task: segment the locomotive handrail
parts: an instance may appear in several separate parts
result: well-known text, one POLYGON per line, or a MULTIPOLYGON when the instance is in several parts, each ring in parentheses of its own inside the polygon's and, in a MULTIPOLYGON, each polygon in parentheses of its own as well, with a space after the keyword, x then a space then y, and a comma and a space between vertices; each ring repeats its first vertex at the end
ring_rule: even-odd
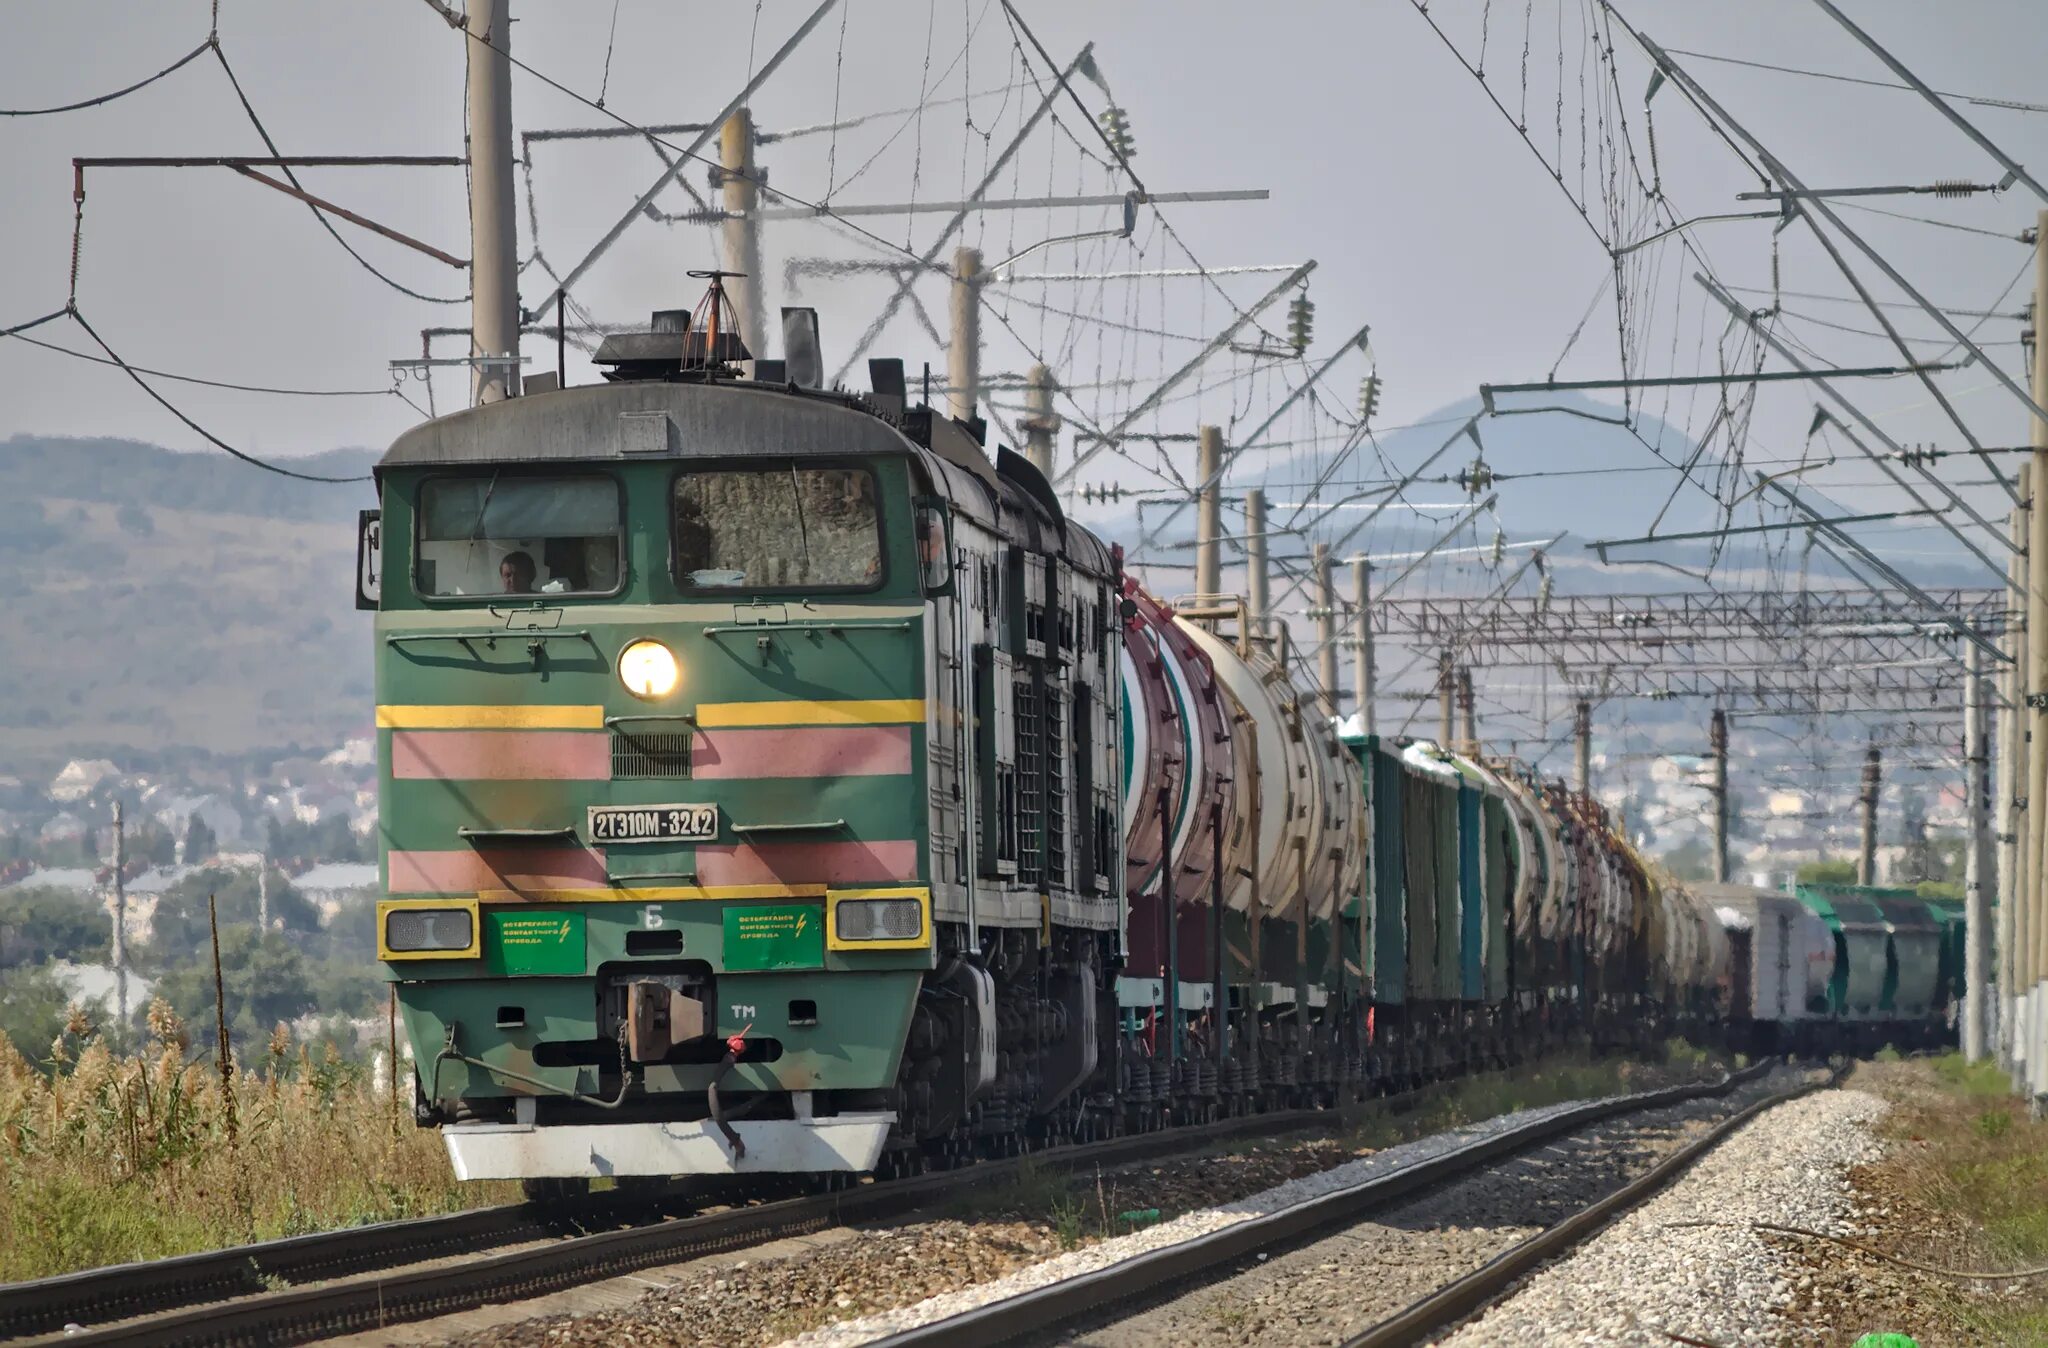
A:
POLYGON ((833 820, 744 824, 735 822, 730 825, 732 832, 740 834, 753 833, 784 832, 837 831, 848 827, 844 819, 833 820))
POLYGON ((567 837, 573 839, 576 835, 574 826, 535 828, 480 828, 464 825, 457 828, 457 836, 472 840, 483 839, 528 840, 551 839, 567 837))
POLYGON ((902 631, 914 630, 915 624, 908 620, 871 622, 855 620, 787 620, 779 622, 764 622, 737 624, 709 625, 701 629, 703 636, 710 637, 729 634, 748 634, 759 635, 764 627, 779 630, 814 630, 837 633, 849 630, 902 631))
POLYGON ((690 712, 675 712, 673 713, 651 713, 610 716, 605 717, 603 724, 608 729, 627 724, 649 722, 668 722, 673 721, 695 724, 695 714, 690 712))
POLYGON ((565 631, 534 629, 491 629, 483 631, 427 633, 401 633, 387 634, 384 639, 389 646, 396 648, 410 642, 454 641, 468 649, 473 641, 481 640, 493 647, 498 640, 515 637, 544 643, 550 639, 583 640, 601 652, 593 632, 586 630, 565 631))

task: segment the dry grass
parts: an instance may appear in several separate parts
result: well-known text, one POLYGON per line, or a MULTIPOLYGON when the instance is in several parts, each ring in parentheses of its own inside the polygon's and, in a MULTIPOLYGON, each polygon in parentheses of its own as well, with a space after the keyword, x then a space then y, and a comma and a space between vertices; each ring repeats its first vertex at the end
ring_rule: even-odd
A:
MULTIPOLYGON (((1866 1203, 1875 1200, 1889 1211, 1879 1243, 1900 1254, 1945 1268, 1993 1271, 2048 1267, 2048 1123, 2034 1119, 1995 1064, 1966 1065, 1958 1053, 1940 1058, 1862 1069, 1853 1083, 1877 1088, 1893 1105, 1882 1128, 1892 1145, 1885 1161, 1855 1176, 1866 1203)), ((1972 1283, 1940 1278, 1911 1278, 1918 1302, 1936 1315, 1935 1335, 1973 1343, 2032 1344, 2048 1343, 2048 1277, 1972 1283)))
POLYGON ((16 1281, 94 1266, 155 1258, 293 1234, 447 1211, 517 1198, 516 1185, 456 1183, 437 1136, 417 1128, 391 1094, 373 1090, 362 1067, 326 1049, 293 1044, 281 1026, 256 1061, 237 1064, 232 1091, 224 1091, 212 1056, 195 1057, 173 1011, 160 1001, 150 1008, 151 1046, 133 1057, 116 1058, 80 1018, 53 1046, 48 1071, 31 1064, 0 1038, 0 1281, 16 1281))

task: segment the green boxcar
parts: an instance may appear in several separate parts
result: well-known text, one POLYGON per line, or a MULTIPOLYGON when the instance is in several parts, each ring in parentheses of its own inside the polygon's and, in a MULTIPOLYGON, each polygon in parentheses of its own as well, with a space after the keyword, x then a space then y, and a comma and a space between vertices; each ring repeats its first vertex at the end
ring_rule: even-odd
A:
POLYGON ((1369 904, 1372 910, 1369 922, 1374 998, 1382 1004, 1397 1005, 1406 1001, 1408 986, 1408 925, 1405 865, 1405 770, 1396 756, 1382 749, 1376 736, 1350 742, 1354 752, 1360 755, 1368 784, 1372 826, 1369 904))

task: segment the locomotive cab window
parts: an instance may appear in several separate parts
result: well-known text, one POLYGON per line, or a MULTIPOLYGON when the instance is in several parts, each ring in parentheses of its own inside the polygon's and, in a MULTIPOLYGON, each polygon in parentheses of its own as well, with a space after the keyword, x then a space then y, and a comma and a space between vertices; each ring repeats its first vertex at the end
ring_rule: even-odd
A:
POLYGON ((694 470, 683 473, 675 482, 673 520, 677 585, 689 592, 867 590, 880 586, 884 570, 876 480, 865 468, 784 466, 694 470))
POLYGON ((513 477, 496 474, 486 477, 433 479, 422 485, 416 575, 419 594, 432 597, 497 597, 506 595, 613 594, 621 585, 621 508, 618 484, 608 477, 513 477))

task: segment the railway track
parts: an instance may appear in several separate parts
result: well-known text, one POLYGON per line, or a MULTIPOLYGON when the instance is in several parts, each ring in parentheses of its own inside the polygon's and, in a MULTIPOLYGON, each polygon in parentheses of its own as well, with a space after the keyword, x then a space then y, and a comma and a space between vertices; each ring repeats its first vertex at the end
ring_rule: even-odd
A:
MULTIPOLYGON (((1000 1178, 1027 1159, 1021 1156, 980 1162, 962 1168, 713 1211, 690 1211, 691 1197, 640 1198, 608 1193, 571 1203, 524 1203, 301 1236, 0 1286, 0 1341, 17 1348, 60 1342, 69 1345, 221 1345, 300 1342, 540 1295, 652 1266, 857 1222, 878 1220, 939 1202, 965 1186, 1000 1178)), ((1186 1152, 1233 1139, 1341 1127, 1373 1113, 1410 1111, 1472 1076, 1337 1108, 1279 1111, 1029 1153, 1032 1163, 1054 1169, 1107 1165, 1186 1152)))
MULTIPOLYGON (((1091 1273, 1050 1284, 876 1340, 890 1348, 967 1348, 1009 1342, 1121 1345, 1192 1341, 1191 1320, 1137 1324, 1141 1315, 1182 1302, 1285 1252, 1330 1237, 1377 1214, 1468 1182, 1546 1147, 1555 1150, 1598 1126, 1721 1097, 1759 1082, 1772 1068, 1767 1062, 1709 1085, 1673 1087, 1561 1109, 1353 1185, 1189 1239, 1153 1249, 1091 1273)), ((1600 1197, 1500 1255, 1469 1276, 1437 1280, 1430 1293, 1354 1341, 1378 1347, 1414 1342, 1481 1309, 1530 1268, 1564 1252, 1667 1183, 1721 1137, 1757 1112, 1828 1083, 1817 1079, 1764 1095, 1617 1192, 1603 1184, 1600 1197)), ((1330 1341, 1328 1334, 1311 1332, 1305 1340, 1330 1341)))
POLYGON ((1396 1348, 1421 1343, 1481 1313, 1512 1293, 1524 1276, 1579 1247, 1620 1217, 1671 1185, 1698 1160, 1762 1112, 1839 1081, 1838 1070, 1825 1079, 1807 1082, 1751 1103, 1659 1162, 1647 1173, 1503 1253, 1480 1268, 1346 1341, 1342 1348, 1396 1348))

